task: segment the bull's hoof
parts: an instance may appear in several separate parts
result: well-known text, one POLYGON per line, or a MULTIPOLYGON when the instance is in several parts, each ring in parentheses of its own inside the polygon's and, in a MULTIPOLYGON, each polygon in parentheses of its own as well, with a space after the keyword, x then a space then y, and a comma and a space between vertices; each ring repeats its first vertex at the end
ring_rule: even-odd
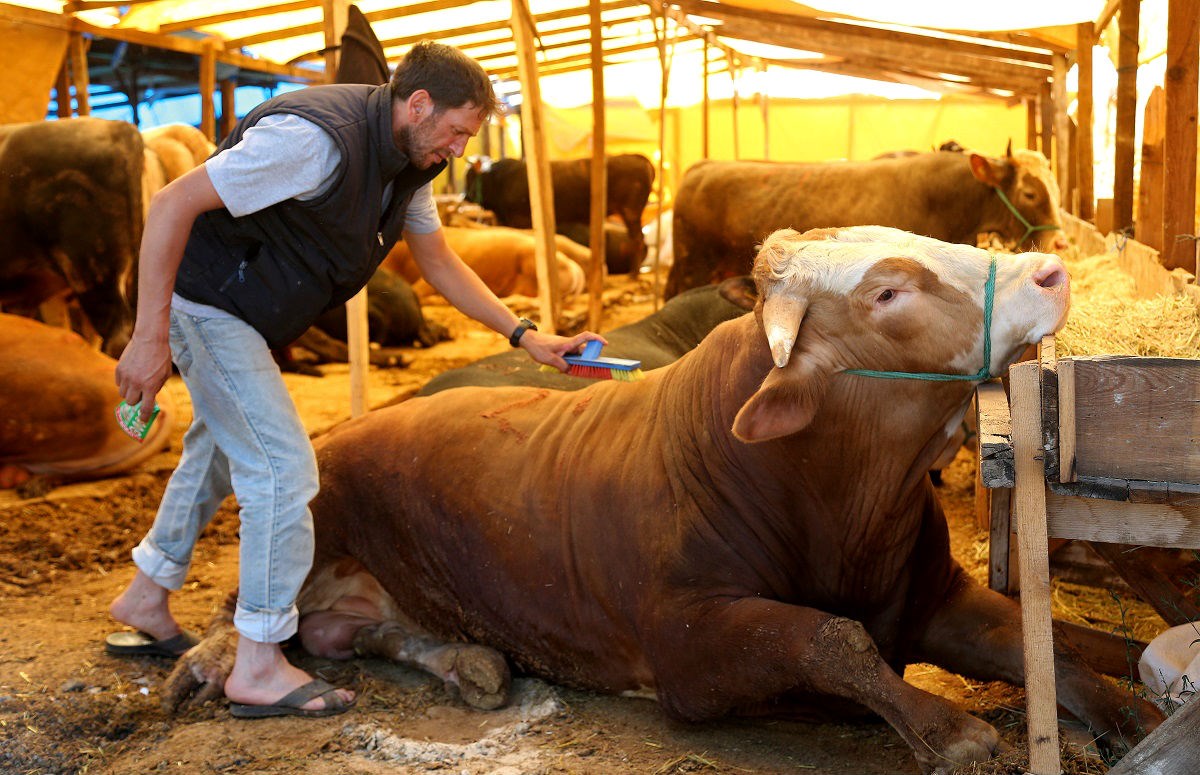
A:
POLYGON ((923 773, 927 775, 950 775, 966 765, 987 761, 995 755, 1000 741, 999 735, 991 725, 970 715, 962 714, 959 728, 944 736, 940 746, 933 738, 938 735, 929 735, 924 739, 925 747, 915 749, 915 755, 923 773))
POLYGON ((464 701, 472 707, 483 710, 491 710, 507 705, 511 683, 511 674, 503 656, 494 649, 474 644, 464 644, 447 647, 452 651, 449 681, 457 686, 464 701))

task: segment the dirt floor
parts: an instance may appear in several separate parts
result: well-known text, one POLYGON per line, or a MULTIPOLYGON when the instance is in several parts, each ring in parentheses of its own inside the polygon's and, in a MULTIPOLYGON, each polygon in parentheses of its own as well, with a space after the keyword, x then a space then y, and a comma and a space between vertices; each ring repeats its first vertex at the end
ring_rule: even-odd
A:
MULTIPOLYGON (((433 678, 377 660, 323 661, 292 651, 293 660, 335 683, 357 688, 361 699, 353 712, 329 719, 237 721, 221 701, 171 717, 159 707, 159 690, 171 664, 161 659, 118 659, 104 655, 101 641, 114 627, 106 606, 133 574, 128 552, 147 529, 178 452, 184 423, 178 424, 171 449, 129 476, 59 487, 43 498, 22 501, 10 490, 0 495, 0 773, 252 773, 328 775, 441 771, 477 775, 584 773, 802 773, 816 775, 866 775, 919 772, 906 744, 881 720, 842 725, 762 720, 686 725, 669 721, 652 700, 597 696, 522 677, 511 706, 491 713, 469 709, 433 678)), ((968 770, 977 773, 1018 773, 1024 756, 1023 691, 1004 685, 975 683, 926 665, 908 669, 908 681, 950 698, 995 726, 1013 750, 1001 760, 968 770)), ((370 406, 405 398, 432 375, 508 347, 504 341, 445 307, 429 306, 430 316, 450 326, 456 338, 427 350, 413 349, 409 368, 371 371, 370 406)), ((237 579, 237 518, 233 501, 227 502, 197 548, 191 578, 173 606, 183 625, 200 631, 237 579)), ((1144 606, 1122 594, 1056 584, 1057 615, 1113 630, 1130 621, 1136 637, 1147 640, 1165 625, 1144 606)), ((988 535, 973 522, 973 458, 964 451, 945 472, 941 495, 950 518, 956 555, 978 579, 984 578, 988 535)), ((286 375, 311 434, 317 434, 348 416, 348 371, 346 365, 324 365, 322 378, 286 375)), ((616 280, 606 295, 606 329, 635 320, 653 311, 650 283, 616 280)), ((1108 767, 1088 748, 1086 733, 1067 725, 1068 773, 1104 773, 1108 767)), ((174 377, 168 387, 186 418, 191 416, 185 388, 174 377)))

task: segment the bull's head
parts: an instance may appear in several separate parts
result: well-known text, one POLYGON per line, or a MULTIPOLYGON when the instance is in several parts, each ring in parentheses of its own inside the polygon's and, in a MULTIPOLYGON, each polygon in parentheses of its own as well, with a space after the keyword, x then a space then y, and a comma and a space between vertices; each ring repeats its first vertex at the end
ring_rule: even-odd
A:
MULTIPOLYGON (((997 201, 992 208, 998 219, 994 225, 1006 242, 1014 245, 1017 250, 1029 249, 1050 252, 1066 250, 1067 243, 1062 231, 1059 188, 1046 157, 1034 150, 1020 150, 1014 155, 1010 141, 1004 159, 991 159, 975 153, 969 155, 970 168, 975 178, 995 190, 997 201)), ((979 231, 992 231, 990 226, 979 231)))
POLYGON ((1063 325, 1069 303, 1069 277, 1059 257, 1041 252, 999 257, 979 249, 916 236, 896 229, 871 226, 797 232, 786 228, 769 236, 761 247, 752 272, 761 298, 755 311, 769 344, 775 367, 735 417, 733 432, 744 441, 760 441, 798 432, 810 424, 833 379, 862 380, 910 379, 970 384, 1002 372, 1025 348, 1063 325))

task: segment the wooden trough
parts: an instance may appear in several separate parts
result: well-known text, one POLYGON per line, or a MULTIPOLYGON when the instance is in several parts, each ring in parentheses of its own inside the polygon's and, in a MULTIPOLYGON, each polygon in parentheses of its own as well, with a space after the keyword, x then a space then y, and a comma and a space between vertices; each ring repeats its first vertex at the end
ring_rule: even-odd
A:
MULTIPOLYGON (((979 482, 991 520, 989 585, 1008 592, 1011 521, 1019 542, 1021 603, 1023 612, 1031 773, 1053 775, 1060 772, 1052 640, 1048 542, 1051 537, 1086 541, 1134 591, 1171 625, 1200 619, 1200 610, 1185 597, 1187 591, 1145 557, 1154 550, 1133 551, 1141 546, 1200 550, 1200 449, 1196 445, 1200 419, 1200 359, 1108 355, 1057 358, 1054 337, 1044 339, 1036 360, 1019 363, 1010 368, 1008 393, 997 380, 980 386, 977 392, 979 482)), ((1200 770, 1194 746, 1184 740, 1197 732, 1198 710, 1188 705, 1186 718, 1175 719, 1148 737, 1115 772, 1195 773, 1200 770)), ((1175 277, 1160 268, 1146 271, 1142 283, 1158 283, 1153 292, 1190 292, 1174 287, 1175 277)))

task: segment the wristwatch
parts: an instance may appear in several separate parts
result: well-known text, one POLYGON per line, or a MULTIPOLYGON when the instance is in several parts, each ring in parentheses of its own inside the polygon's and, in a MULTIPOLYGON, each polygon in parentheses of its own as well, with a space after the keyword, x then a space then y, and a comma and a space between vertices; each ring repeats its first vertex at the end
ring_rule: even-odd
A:
POLYGON ((521 338, 527 330, 538 330, 536 325, 530 320, 526 318, 521 318, 517 326, 512 333, 509 338, 510 345, 515 348, 519 347, 519 343, 521 338))

